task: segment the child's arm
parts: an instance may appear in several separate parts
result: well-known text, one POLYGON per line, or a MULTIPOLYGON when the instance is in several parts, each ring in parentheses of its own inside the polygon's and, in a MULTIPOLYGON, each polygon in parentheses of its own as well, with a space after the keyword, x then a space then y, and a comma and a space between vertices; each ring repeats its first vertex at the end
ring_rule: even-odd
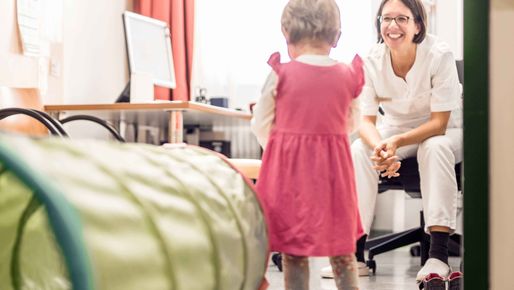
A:
POLYGON ((353 99, 351 103, 348 118, 348 126, 347 131, 350 136, 358 136, 358 132, 360 123, 360 117, 359 100, 357 99, 353 99))
POLYGON ((354 98, 351 103, 350 106, 347 123, 347 131, 350 136, 352 136, 352 139, 356 138, 358 133, 358 129, 360 124, 360 110, 359 106, 360 104, 357 98, 361 93, 363 89, 366 82, 365 78, 364 67, 364 63, 360 56, 356 54, 351 64, 351 68, 355 82, 354 98))
POLYGON ((272 71, 268 77, 265 83, 261 92, 262 93, 261 97, 255 106, 254 106, 252 119, 251 122, 251 129, 258 141, 261 146, 265 148, 275 117, 275 100, 277 81, 278 78, 275 72, 272 71))

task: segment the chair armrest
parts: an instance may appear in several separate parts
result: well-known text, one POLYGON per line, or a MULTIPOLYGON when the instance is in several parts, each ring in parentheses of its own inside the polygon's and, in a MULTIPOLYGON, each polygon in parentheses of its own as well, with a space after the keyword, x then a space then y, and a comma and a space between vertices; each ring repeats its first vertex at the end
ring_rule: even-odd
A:
POLYGON ((29 109, 32 111, 38 114, 52 124, 60 133, 63 137, 69 137, 63 126, 56 120, 48 114, 46 112, 34 109, 29 109))
POLYGON ((21 108, 14 107, 10 108, 0 109, 0 120, 15 115, 25 115, 30 117, 36 120, 45 126, 51 134, 57 136, 61 137, 66 136, 66 134, 62 135, 60 128, 55 126, 53 122, 49 120, 38 111, 37 110, 21 108))
POLYGON ((125 142, 125 140, 121 135, 111 124, 104 120, 94 116, 88 115, 74 115, 60 120, 60 123, 63 124, 74 121, 80 120, 89 121, 97 124, 103 127, 109 131, 115 139, 121 142, 125 142))

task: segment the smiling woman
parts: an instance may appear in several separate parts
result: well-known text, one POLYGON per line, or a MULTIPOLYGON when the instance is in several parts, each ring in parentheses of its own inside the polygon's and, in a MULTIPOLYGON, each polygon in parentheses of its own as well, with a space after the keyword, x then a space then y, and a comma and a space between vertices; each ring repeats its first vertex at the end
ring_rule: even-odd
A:
MULTIPOLYGON (((382 172, 382 177, 396 177, 402 160, 411 157, 417 157, 421 179, 420 187, 423 198, 423 206, 425 225, 425 231, 431 235, 429 258, 417 275, 416 280, 425 283, 428 288, 431 283, 443 283, 451 271, 448 265, 448 236, 455 231, 458 197, 458 189, 455 176, 454 165, 462 160, 462 106, 461 91, 453 54, 448 45, 427 32, 427 16, 421 0, 383 0, 378 8, 376 22, 378 43, 371 51, 365 60, 366 84, 360 97, 362 118, 360 130, 360 138, 352 144, 352 156, 354 161, 360 212, 365 231, 369 234, 374 214, 379 177, 376 170, 382 172), (381 123, 377 123, 377 113, 380 106, 385 113, 381 123), (429 281, 428 277, 438 277, 429 281)), ((365 236, 357 242, 357 258, 362 262, 364 258, 365 236)))

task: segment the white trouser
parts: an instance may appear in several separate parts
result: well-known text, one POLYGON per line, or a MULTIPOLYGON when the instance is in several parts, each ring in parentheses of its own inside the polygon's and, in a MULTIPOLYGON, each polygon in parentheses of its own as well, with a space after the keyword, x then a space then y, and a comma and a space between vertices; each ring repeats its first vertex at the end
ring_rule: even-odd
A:
MULTIPOLYGON (((426 232, 430 226, 443 226, 451 228, 451 232, 455 231, 458 200, 458 189, 456 181, 454 165, 462 161, 462 149, 463 137, 462 128, 448 128, 445 135, 428 138, 420 144, 410 145, 398 148, 396 153, 400 159, 416 156, 419 166, 420 181, 426 232)), ((373 164, 370 158, 373 150, 358 138, 352 145, 351 149, 355 172, 360 214, 365 233, 369 234, 373 219, 378 190, 379 173, 372 168, 373 164)), ((411 130, 410 128, 379 128, 380 135, 385 138, 411 130)))

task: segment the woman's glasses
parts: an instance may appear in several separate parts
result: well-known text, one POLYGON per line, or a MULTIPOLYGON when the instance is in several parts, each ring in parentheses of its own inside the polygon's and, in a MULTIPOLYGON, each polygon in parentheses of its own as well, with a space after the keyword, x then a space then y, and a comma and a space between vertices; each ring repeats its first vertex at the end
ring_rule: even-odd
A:
POLYGON ((379 16, 378 19, 381 24, 383 24, 390 25, 393 20, 395 21, 397 25, 406 25, 408 22, 410 18, 409 16, 401 15, 395 17, 387 16, 379 16))

